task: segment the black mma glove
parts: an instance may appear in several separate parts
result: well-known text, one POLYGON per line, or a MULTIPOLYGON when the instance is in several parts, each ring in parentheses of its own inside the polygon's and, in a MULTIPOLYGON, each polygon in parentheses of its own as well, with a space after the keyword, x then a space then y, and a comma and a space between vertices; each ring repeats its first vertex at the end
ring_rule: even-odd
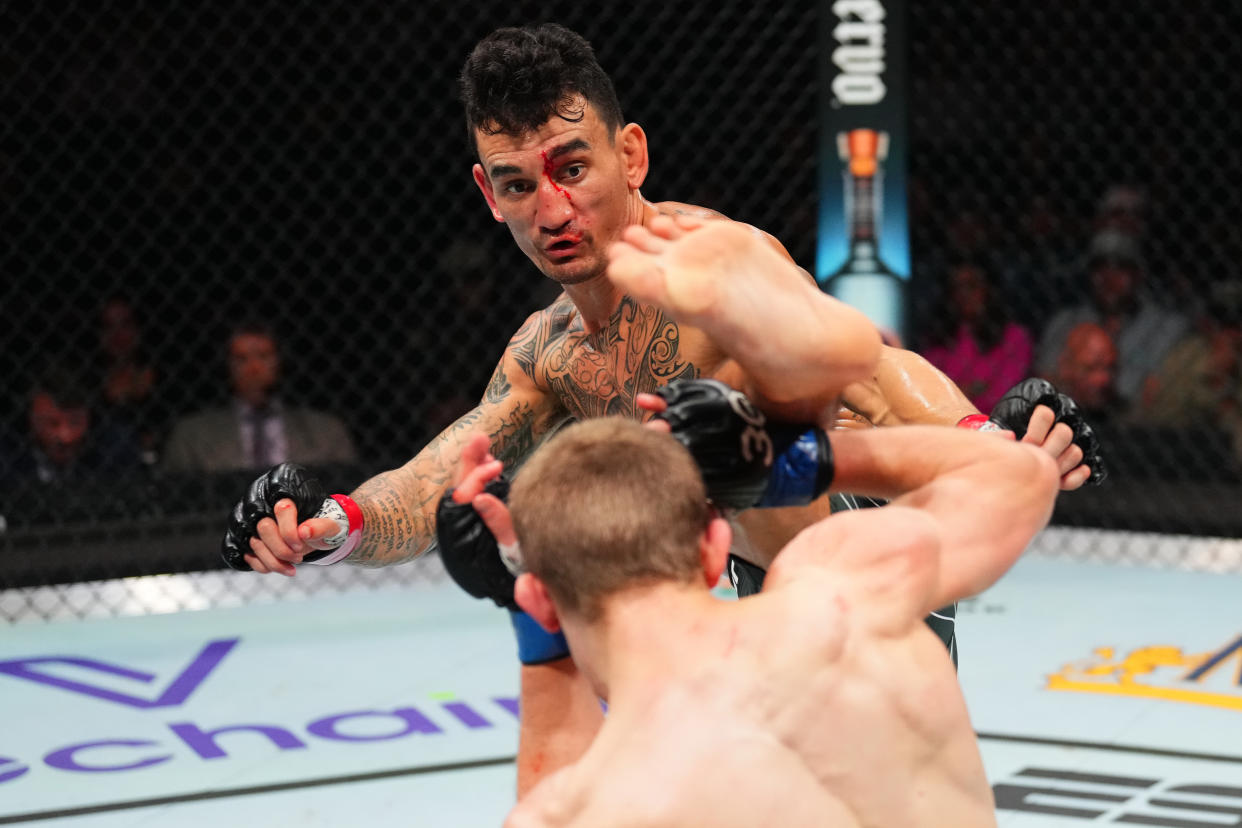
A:
POLYGON ((299 521, 314 517, 332 517, 342 525, 342 531, 326 540, 333 545, 330 549, 309 551, 303 557, 302 563, 334 563, 344 558, 356 545, 362 526, 361 512, 351 499, 342 495, 328 496, 320 481, 301 465, 284 463, 274 467, 253 481, 246 495, 234 506, 222 544, 222 556, 228 567, 248 572, 252 568, 244 561, 244 555, 251 552, 249 540, 256 535, 256 525, 264 517, 274 517, 274 505, 282 499, 289 498, 294 502, 299 521), (346 550, 344 546, 352 537, 353 541, 346 550))
MULTIPOLYGON (((436 512, 436 535, 442 561, 448 574, 462 589, 475 598, 492 600, 497 606, 508 609, 516 608, 513 596, 515 577, 502 559, 497 541, 471 503, 458 503, 453 500, 454 489, 450 488, 441 498, 436 512)), ((510 486, 508 480, 502 476, 487 483, 483 490, 503 501, 507 500, 510 486)))
MULTIPOLYGON (((549 633, 517 606, 514 596, 517 563, 505 561, 495 538, 471 503, 457 503, 452 496, 455 489, 448 489, 437 506, 436 532, 441 558, 450 577, 466 592, 476 598, 490 600, 509 611, 517 642, 520 662, 527 665, 536 665, 567 657, 570 651, 563 633, 549 633)), ((483 490, 503 501, 508 500, 509 482, 502 476, 487 483, 483 490)))
POLYGON ((1030 418, 1036 406, 1044 405, 1052 410, 1058 423, 1063 422, 1073 430, 1073 443, 1083 451, 1083 462, 1092 470, 1087 485, 1099 486, 1108 476, 1101 454, 1100 445, 1091 427, 1085 420, 1075 402, 1068 396, 1059 392, 1049 381, 1037 378, 1029 378, 1017 384, 1007 392, 992 410, 989 419, 1014 433, 1019 440, 1026 434, 1030 418))
POLYGON ((826 491, 834 475, 830 442, 821 428, 767 423, 765 417, 745 395, 716 380, 679 380, 654 392, 668 403, 667 409, 654 417, 669 423, 672 436, 689 449, 704 479, 709 498, 719 507, 735 508, 805 505, 826 491))

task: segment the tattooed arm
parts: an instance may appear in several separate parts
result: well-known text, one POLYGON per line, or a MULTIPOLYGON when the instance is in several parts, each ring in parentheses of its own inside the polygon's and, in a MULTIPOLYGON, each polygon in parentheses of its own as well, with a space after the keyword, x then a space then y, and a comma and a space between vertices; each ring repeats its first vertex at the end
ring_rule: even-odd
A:
MULTIPOLYGON (((435 540, 435 509, 444 491, 453 484, 464 443, 470 435, 482 431, 490 436, 492 453, 512 469, 521 462, 539 440, 567 417, 556 398, 534 379, 535 354, 547 341, 549 310, 533 314, 510 342, 479 404, 442 433, 405 465, 365 481, 351 496, 362 512, 364 525, 360 543, 346 561, 364 566, 377 567, 412 560, 427 551, 435 540)), ((318 539, 334 534, 340 528, 332 519, 296 515, 291 499, 275 503, 276 519, 261 519, 245 560, 255 571, 294 575, 296 565, 318 539)))
POLYGON ((463 446, 471 435, 482 432, 490 436, 492 454, 514 470, 546 435, 567 418, 554 397, 539 388, 530 373, 532 363, 529 352, 535 347, 538 330, 544 327, 535 314, 514 337, 496 369, 478 406, 457 420, 405 465, 364 482, 351 496, 361 507, 366 525, 361 544, 347 561, 364 566, 382 566, 410 560, 424 554, 435 541, 435 510, 444 491, 453 485, 463 446))

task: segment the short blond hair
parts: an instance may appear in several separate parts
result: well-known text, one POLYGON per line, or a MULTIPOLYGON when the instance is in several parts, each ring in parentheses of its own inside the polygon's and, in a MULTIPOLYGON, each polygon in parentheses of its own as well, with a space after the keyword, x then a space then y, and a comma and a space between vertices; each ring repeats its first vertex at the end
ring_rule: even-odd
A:
POLYGON ((619 417, 592 419, 569 427, 542 446, 516 476, 510 499, 511 510, 527 569, 543 581, 560 611, 573 613, 591 621, 598 619, 604 597, 626 588, 666 580, 688 583, 702 577, 698 542, 711 517, 703 481, 688 451, 668 435, 619 417))

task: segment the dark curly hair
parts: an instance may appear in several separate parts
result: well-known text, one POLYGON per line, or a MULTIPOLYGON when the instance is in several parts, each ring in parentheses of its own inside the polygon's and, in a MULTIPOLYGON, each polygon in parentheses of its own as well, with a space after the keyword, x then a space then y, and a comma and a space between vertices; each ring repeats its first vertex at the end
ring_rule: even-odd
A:
POLYGON ((578 96, 589 102, 612 133, 625 123, 612 81, 600 66, 589 43, 579 35, 558 24, 547 23, 536 26, 498 29, 479 42, 468 57, 459 79, 460 95, 465 108, 467 127, 472 147, 476 130, 489 134, 519 135, 536 130, 554 115, 569 121, 579 121, 585 116, 578 96))

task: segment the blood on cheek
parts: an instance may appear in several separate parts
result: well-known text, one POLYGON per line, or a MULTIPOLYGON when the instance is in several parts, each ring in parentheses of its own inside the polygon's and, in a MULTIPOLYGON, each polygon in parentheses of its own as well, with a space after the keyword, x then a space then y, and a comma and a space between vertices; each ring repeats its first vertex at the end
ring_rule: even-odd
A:
POLYGON ((565 197, 572 206, 574 202, 570 193, 556 182, 553 177, 554 167, 553 161, 548 155, 546 151, 541 151, 541 156, 544 165, 543 172, 546 177, 557 192, 565 197))

